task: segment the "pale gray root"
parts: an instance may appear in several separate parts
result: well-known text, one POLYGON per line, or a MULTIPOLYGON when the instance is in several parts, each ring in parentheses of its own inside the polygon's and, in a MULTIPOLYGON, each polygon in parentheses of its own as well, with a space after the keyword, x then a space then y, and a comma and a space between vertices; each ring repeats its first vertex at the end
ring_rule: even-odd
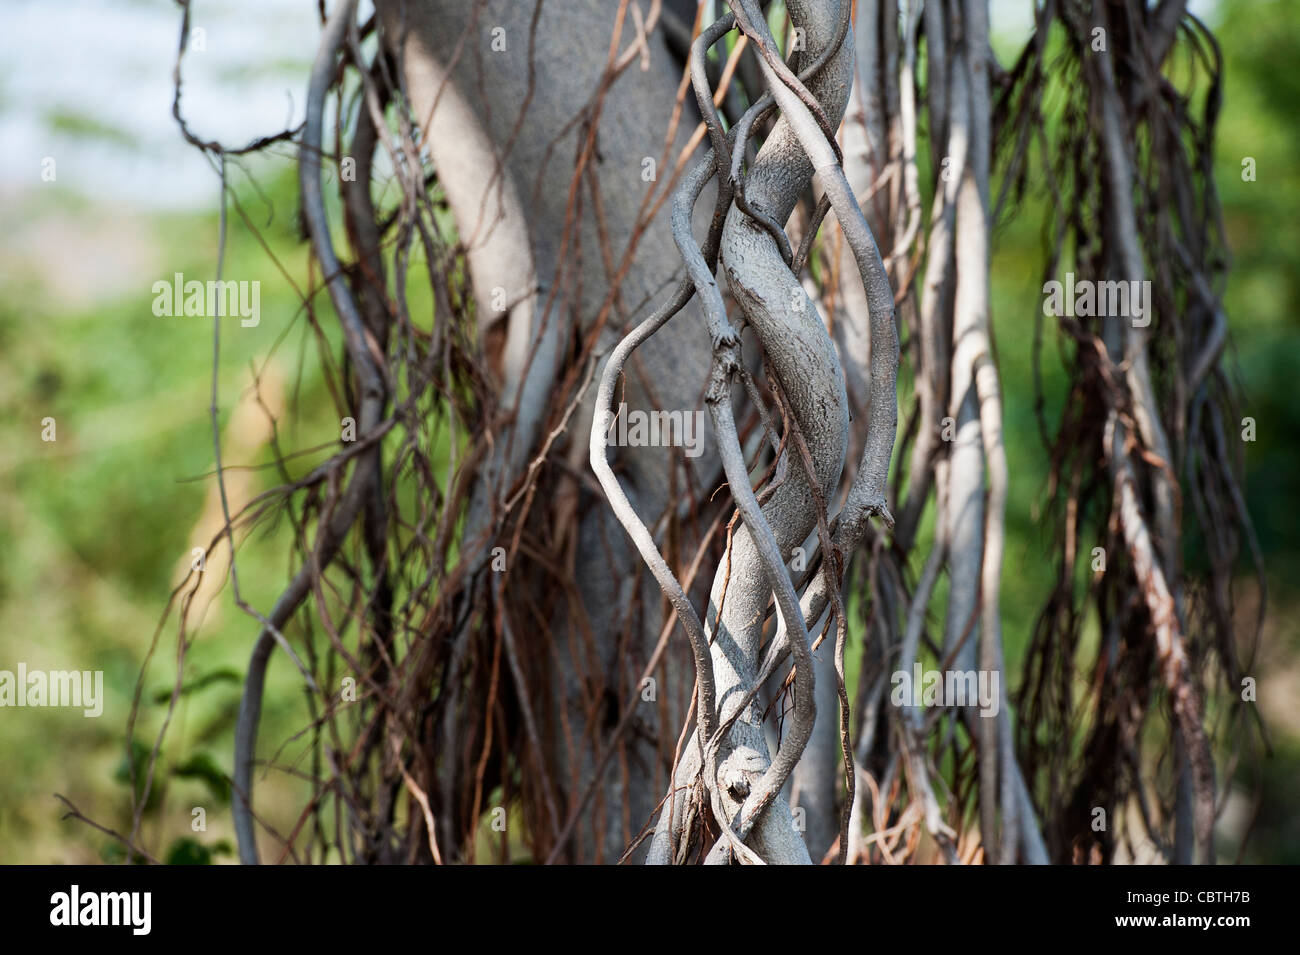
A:
MULTIPOLYGON (((914 798, 921 802, 926 827, 950 863, 958 861, 955 846, 956 832, 943 821, 942 812, 930 781, 930 770, 922 740, 923 720, 920 710, 909 710, 900 722, 904 743, 904 754, 908 764, 909 784, 914 798)), ((918 657, 921 636, 925 623, 926 612, 936 583, 945 561, 947 550, 945 512, 945 501, 942 486, 938 496, 935 537, 908 609, 898 667, 899 672, 910 673, 918 657)))
POLYGON ((688 745, 670 785, 670 790, 657 817, 655 829, 645 858, 646 865, 670 865, 674 863, 673 850, 685 836, 685 809, 688 795, 686 790, 700 774, 701 764, 698 736, 692 731, 688 745))
MULTIPOLYGON (((950 442, 945 535, 947 540, 950 583, 944 639, 944 655, 956 654, 952 666, 957 669, 974 669, 978 631, 976 615, 980 563, 983 550, 984 501, 984 469, 983 448, 971 367, 955 360, 963 336, 971 333, 970 325, 958 326, 955 315, 949 348, 954 357, 949 366, 949 405, 941 436, 950 442)), ((939 308, 946 275, 956 273, 956 200, 969 157, 969 92, 967 72, 956 62, 951 72, 948 157, 950 161, 952 200, 945 204, 945 214, 933 228, 931 241, 939 243, 931 255, 951 256, 952 266, 940 260, 931 286, 931 272, 927 272, 927 299, 934 299, 934 309, 939 308), (943 232, 951 222, 952 240, 943 232)))
MULTIPOLYGON (((982 448, 988 480, 979 585, 981 624, 977 652, 980 671, 1001 674, 1002 653, 999 602, 1004 534, 1007 470, 1001 427, 1001 397, 991 347, 989 273, 990 264, 988 211, 991 109, 984 51, 988 43, 987 0, 966 0, 964 7, 964 44, 954 56, 954 71, 966 73, 968 81, 969 153, 958 194, 956 225, 956 284, 954 304, 954 394, 961 393, 964 382, 972 381, 977 396, 982 448)), ((1014 862, 1015 796, 998 719, 980 713, 976 721, 979 750, 981 838, 988 863, 1014 862), (1002 812, 1003 840, 999 842, 993 824, 998 804, 1002 812), (1001 781, 1001 799, 994 796, 1001 781)))
MULTIPOLYGON (((970 627, 976 601, 969 575, 978 569, 978 603, 981 619, 977 641, 964 643, 957 659, 970 663, 978 655, 979 670, 1002 674, 1003 664, 999 603, 1008 472, 1002 431, 1000 386, 992 352, 989 281, 989 224, 990 102, 985 51, 988 33, 986 0, 966 0, 964 46, 953 53, 952 129, 968 124, 969 149, 957 197, 955 246, 956 278, 953 327, 952 396, 964 395, 957 423, 959 430, 977 422, 980 456, 987 467, 988 491, 982 529, 967 526, 965 544, 952 537, 952 553, 961 560, 960 583, 957 562, 951 564, 952 593, 963 591, 955 620, 950 593, 949 647, 970 627), (968 407, 972 397, 979 402, 974 410, 968 407)), ((987 861, 1013 863, 1021 843, 1034 852, 1041 840, 1022 836, 1020 771, 1016 763, 1004 680, 999 680, 1001 700, 996 719, 970 713, 979 746, 979 767, 981 835, 987 861), (998 807, 1001 811, 1001 840, 996 831, 998 807)), ((969 465, 961 463, 955 447, 951 467, 950 508, 972 506, 979 491, 968 468, 976 466, 973 448, 969 465)))
POLYGON ((917 49, 917 36, 920 19, 919 0, 906 0, 903 32, 904 52, 898 79, 899 118, 904 205, 899 210, 906 215, 901 233, 895 237, 894 247, 889 257, 890 267, 899 268, 910 254, 921 224, 921 201, 916 153, 917 115, 915 82, 917 49))
MULTIPOLYGON (((734 373, 720 360, 707 398, 720 444, 727 479, 752 547, 750 552, 739 549, 733 536, 731 559, 743 571, 757 561, 775 598, 780 616, 790 629, 792 652, 796 662, 794 712, 775 757, 767 766, 761 715, 750 701, 743 703, 734 697, 721 703, 719 716, 736 721, 705 743, 704 760, 714 812, 725 834, 706 861, 716 863, 733 853, 747 857, 744 840, 758 826, 755 844, 769 848, 767 857, 754 852, 750 861, 808 863, 808 852, 789 817, 789 804, 776 799, 799 759, 813 728, 815 713, 815 675, 807 630, 798 599, 781 555, 792 545, 778 537, 754 494, 740 450, 731 409, 730 377, 734 373), (781 820, 777 825, 763 824, 774 817, 781 820)), ((748 622, 758 633, 739 640, 740 632, 721 624, 731 606, 720 599, 728 592, 730 572, 724 560, 711 595, 710 620, 713 625, 715 660, 752 649, 745 659, 752 687, 759 685, 753 676, 766 601, 748 622)), ((780 488, 770 501, 779 500, 780 488)), ((732 346, 738 356, 738 339, 732 346)), ((728 346, 718 349, 721 356, 728 346)))
POLYGON ((983 551, 984 505, 984 460, 977 404, 973 386, 968 386, 958 406, 950 411, 950 427, 955 428, 949 459, 949 503, 946 516, 946 536, 948 543, 949 590, 945 622, 944 653, 952 658, 952 669, 975 670, 979 630, 978 607, 979 569, 983 551))
MULTIPOLYGON (((882 0, 858 0, 854 26, 854 45, 859 57, 854 68, 854 88, 851 106, 854 123, 846 130, 845 141, 846 150, 852 148, 857 155, 853 162, 862 164, 860 170, 864 177, 861 181, 853 181, 853 185, 867 191, 885 174, 889 160, 888 137, 885 121, 886 110, 881 79, 882 65, 885 54, 880 45, 880 24, 882 0), (852 128, 860 123, 860 131, 852 128)), ((890 227, 883 194, 879 193, 866 204, 864 212, 873 230, 882 234, 890 227)), ((846 151, 846 172, 850 161, 846 151)))
MULTIPOLYGON (((839 705, 833 643, 828 641, 813 652, 815 671, 816 717, 812 734, 795 769, 788 787, 791 807, 803 810, 804 838, 813 862, 821 861, 839 833, 840 823, 837 795, 837 782, 841 775, 842 755, 840 745, 838 709, 839 705)), ((812 629, 813 634, 821 631, 820 620, 812 629)), ((780 685, 776 678, 768 683, 780 685)))
MULTIPOLYGON (((843 149, 843 166, 854 195, 860 198, 866 197, 884 170, 880 144, 873 142, 867 119, 868 111, 879 110, 879 102, 870 97, 867 77, 874 76, 877 61, 876 0, 859 0, 855 25, 855 54, 854 81, 841 134, 843 149)), ((832 237, 832 245, 837 251, 838 285, 836 289, 838 306, 833 324, 833 334, 844 368, 851 415, 855 418, 865 417, 868 405, 870 342, 866 295, 847 244, 832 237)), ((855 428, 850 440, 850 457, 860 454, 861 438, 855 428)))
POLYGON ((923 4, 922 17, 926 43, 927 77, 927 101, 932 168, 939 169, 945 154, 945 146, 948 141, 948 99, 949 94, 948 53, 949 39, 946 35, 947 24, 943 4, 932 0, 926 0, 923 4))
POLYGON ((1017 816, 1019 833, 1019 848, 1022 863, 1033 865, 1050 865, 1050 859, 1028 786, 1016 762, 1014 777, 1018 802, 1017 816))
POLYGON ((913 542, 927 500, 932 474, 931 461, 940 454, 949 390, 951 343, 950 323, 954 278, 954 238, 957 195, 968 154, 966 75, 950 77, 947 71, 949 51, 936 46, 943 36, 944 21, 936 3, 926 3, 924 8, 929 66, 928 105, 937 179, 933 202, 919 315, 920 324, 919 339, 921 362, 917 384, 920 400, 920 424, 910 457, 906 496, 898 517, 896 539, 905 550, 913 542), (957 124, 946 122, 948 94, 954 95, 961 107, 957 124))

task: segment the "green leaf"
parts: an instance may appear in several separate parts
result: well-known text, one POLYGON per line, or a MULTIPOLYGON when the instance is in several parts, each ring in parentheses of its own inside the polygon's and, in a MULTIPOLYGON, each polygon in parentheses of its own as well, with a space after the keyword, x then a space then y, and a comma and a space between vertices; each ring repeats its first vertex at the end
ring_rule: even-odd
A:
POLYGON ((217 800, 222 803, 228 802, 230 797, 230 784, 226 774, 208 753, 197 753, 171 771, 175 777, 201 780, 217 800))
POLYGON ((212 865, 213 853, 209 848, 197 840, 189 837, 183 837, 173 842, 164 861, 168 865, 212 865))
MULTIPOLYGON (((210 672, 183 683, 179 695, 183 697, 218 683, 228 683, 239 684, 241 680, 241 673, 228 667, 210 672)), ((164 704, 171 701, 174 689, 169 687, 157 691, 154 696, 154 703, 159 704, 164 704)))

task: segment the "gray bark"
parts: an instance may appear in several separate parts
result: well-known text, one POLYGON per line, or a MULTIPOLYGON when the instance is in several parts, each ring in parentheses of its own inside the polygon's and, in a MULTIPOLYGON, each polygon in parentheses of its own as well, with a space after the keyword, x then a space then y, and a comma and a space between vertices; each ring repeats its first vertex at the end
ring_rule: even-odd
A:
MULTIPOLYGON (((565 246, 566 214, 581 126, 557 135, 595 94, 602 74, 618 0, 571 0, 543 3, 533 45, 529 43, 535 4, 509 0, 488 0, 475 17, 475 5, 454 0, 379 0, 377 7, 388 36, 397 40, 405 84, 469 257, 474 295, 485 312, 496 288, 506 289, 507 314, 480 314, 480 327, 506 322, 506 344, 499 372, 503 407, 517 410, 509 445, 490 466, 484 486, 499 496, 535 452, 566 335, 591 327, 609 291, 594 216, 584 215, 565 246), (581 275, 561 288, 552 284, 577 244, 583 251, 581 275), (505 51, 492 50, 493 29, 504 29, 505 51)), ((618 257, 631 240, 646 183, 641 178, 644 157, 660 158, 676 97, 677 71, 658 31, 648 37, 649 70, 634 66, 609 89, 601 112, 595 167, 608 242, 618 257)), ((656 586, 603 500, 580 508, 575 580, 606 678, 615 684, 626 652, 646 660, 661 627, 656 586), (647 606, 632 647, 619 648, 613 639, 627 610, 618 585, 640 573, 647 606)), ((618 771, 605 772, 596 808, 587 811, 574 841, 578 858, 613 863, 649 816, 660 789, 652 733, 629 733, 628 783, 618 771)), ((641 374, 626 377, 628 407, 696 408, 709 365, 708 339, 688 313, 638 351, 641 374), (653 400, 642 381, 653 383, 653 400)), ((621 327, 645 316, 682 268, 662 211, 640 241, 619 293, 634 311, 611 316, 602 347, 621 336, 621 327)), ((633 505, 643 515, 659 515, 670 502, 673 456, 658 448, 619 448, 623 481, 633 505)), ((569 652, 579 641, 566 618, 555 620, 551 636, 558 653, 551 694, 558 708, 551 716, 553 725, 587 726, 579 663, 569 652)), ((585 734, 570 753, 560 731, 551 735, 568 798, 576 798, 593 770, 596 747, 585 734)), ((594 387, 570 425, 570 433, 585 434, 591 423, 594 387)), ((700 486, 717 473, 717 455, 707 453, 693 460, 700 486)), ((690 662, 669 654, 673 683, 692 680, 690 662)), ((670 155, 675 159, 695 122, 688 116, 681 124, 670 155)), ((519 633, 523 654, 544 655, 545 647, 519 633)), ((670 704, 667 720, 679 726, 686 713, 670 704)), ((631 42, 633 22, 628 16, 621 48, 631 42)), ((647 726, 657 723, 654 705, 645 704, 647 726)))

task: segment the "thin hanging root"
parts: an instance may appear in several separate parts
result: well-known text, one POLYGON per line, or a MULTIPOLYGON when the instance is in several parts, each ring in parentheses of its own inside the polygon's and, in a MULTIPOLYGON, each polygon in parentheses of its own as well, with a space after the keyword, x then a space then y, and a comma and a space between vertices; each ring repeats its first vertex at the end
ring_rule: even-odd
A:
POLYGON ((1213 862, 1213 834, 1215 815, 1215 788, 1212 755, 1202 722, 1203 717, 1172 595, 1155 554, 1154 546, 1139 504, 1123 426, 1113 412, 1106 425, 1106 444, 1109 449, 1119 503, 1119 521, 1147 607, 1156 642, 1160 673, 1171 699, 1178 727, 1189 753, 1195 785, 1195 820, 1197 841, 1203 863, 1213 862))
MULTIPOLYGON (((347 0, 336 7, 326 26, 312 72, 300 158, 300 182, 304 212, 316 257, 326 275, 331 299, 343 325, 348 349, 361 385, 360 433, 365 436, 378 425, 386 393, 368 343, 363 317, 347 285, 332 246, 321 190, 321 149, 324 99, 334 77, 335 61, 355 11, 355 0, 347 0)), ((318 536, 313 559, 303 566, 268 615, 268 624, 259 635, 251 657, 237 723, 234 785, 239 794, 232 805, 241 862, 255 864, 258 858, 252 812, 253 765, 266 667, 275 644, 274 633, 284 626, 310 591, 312 580, 322 574, 358 516, 377 474, 375 468, 359 465, 345 494, 318 536)))

